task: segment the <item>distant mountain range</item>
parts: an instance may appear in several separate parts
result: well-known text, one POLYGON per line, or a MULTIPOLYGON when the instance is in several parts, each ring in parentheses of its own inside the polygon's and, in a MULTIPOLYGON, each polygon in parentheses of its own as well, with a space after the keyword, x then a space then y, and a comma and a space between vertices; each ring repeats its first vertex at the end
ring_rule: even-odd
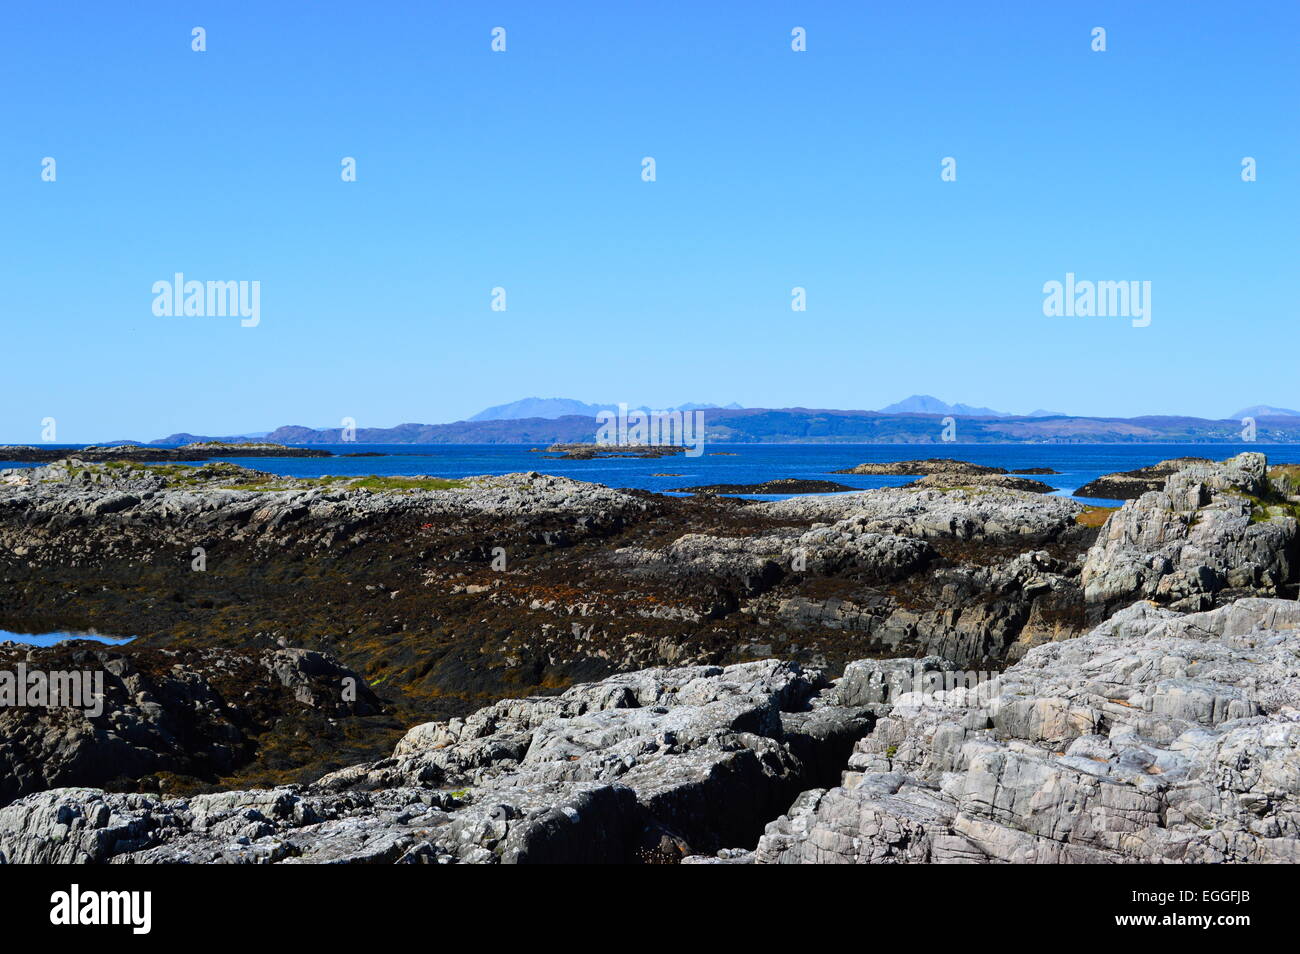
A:
POLYGON ((948 404, 930 395, 913 395, 903 400, 880 409, 881 413, 916 413, 961 416, 1007 416, 1002 413, 986 407, 973 407, 962 403, 948 404))
MULTIPOLYGON (((602 410, 616 411, 618 406, 614 404, 593 404, 566 398, 540 398, 532 397, 488 408, 467 419, 471 422, 495 420, 554 419, 572 415, 594 416, 602 410)), ((880 413, 913 413, 960 417, 1012 417, 1016 415, 983 407, 976 407, 961 403, 949 404, 933 396, 917 394, 880 409, 880 413)), ((723 406, 705 403, 687 403, 667 408, 652 408, 646 405, 640 405, 633 409, 650 410, 742 409, 741 405, 734 403, 723 406)), ((1023 416, 1031 417, 1065 416, 1060 412, 1037 410, 1023 416)))
MULTIPOLYGON (((912 413, 933 414, 958 417, 1013 417, 1017 415, 999 411, 984 407, 975 407, 961 403, 949 404, 930 395, 912 395, 904 400, 880 409, 880 413, 912 413)), ((1029 417, 1045 417, 1066 416, 1061 412, 1047 411, 1039 409, 1022 416, 1029 417)))
MULTIPOLYGON (((1211 420, 1185 416, 1145 416, 1129 418, 1109 418, 1060 415, 957 415, 950 409, 961 405, 942 405, 949 410, 936 412, 847 410, 794 408, 703 408, 706 441, 713 443, 878 443, 943 444, 944 418, 956 416, 955 443, 1239 443, 1242 439, 1241 417, 1256 417, 1259 443, 1300 442, 1300 414, 1238 414, 1229 419, 1211 420)), ((463 421, 447 424, 406 423, 392 427, 358 427, 355 437, 358 444, 525 444, 543 447, 556 442, 593 442, 597 427, 594 413, 544 417, 463 421)), ((342 429, 287 426, 271 431, 264 440, 287 444, 342 444, 342 429)), ((152 443, 175 444, 214 439, 194 434, 178 434, 152 443)))
MULTIPOLYGON (((618 411, 618 404, 591 404, 567 398, 541 398, 531 397, 509 403, 488 408, 468 419, 472 422, 498 420, 515 420, 535 418, 554 419, 566 416, 579 415, 593 417, 602 410, 618 411)), ((688 403, 669 408, 651 408, 641 405, 633 409, 650 410, 691 410, 719 408, 716 404, 688 403)), ((734 403, 726 406, 727 409, 738 409, 742 406, 734 403)))
MULTIPOLYGON (((1180 417, 1090 418, 1039 409, 1020 416, 986 407, 945 402, 931 395, 916 394, 876 411, 746 409, 735 402, 725 406, 703 403, 687 403, 661 410, 706 410, 706 421, 738 436, 712 438, 735 440, 822 440, 901 441, 926 440, 934 429, 931 424, 900 424, 893 438, 871 436, 890 428, 881 420, 895 416, 926 416, 968 419, 1002 419, 1006 426, 989 423, 959 427, 959 440, 1061 440, 1073 433, 1093 434, 1092 440, 1133 440, 1132 431, 1118 421, 1194 421, 1200 419, 1180 417), (782 437, 767 437, 750 430, 763 415, 777 415, 788 423, 782 437), (835 415, 834 435, 814 433, 822 426, 810 422, 820 415, 835 415), (1012 422, 1030 422, 1048 418, 1061 420, 1059 426, 1011 426, 1012 422), (860 419, 858 437, 847 436, 848 421, 860 419), (721 412, 751 412, 740 418, 716 415, 721 412), (807 426, 794 423, 803 415, 810 416, 807 426), (1106 426, 1081 422, 1111 422, 1106 426)), ((589 403, 573 399, 531 397, 485 409, 467 420, 446 424, 404 424, 389 428, 359 428, 357 441, 376 443, 528 443, 592 439, 595 416, 603 410, 617 411, 619 405, 589 403)), ((294 425, 273 430, 218 436, 179 433, 149 442, 158 445, 175 445, 212 440, 232 441, 262 439, 287 443, 337 442, 342 430, 294 425)), ((1237 411, 1229 417, 1239 431, 1241 418, 1300 417, 1300 411, 1260 404, 1237 411)), ((1151 430, 1148 440, 1201 440, 1195 434, 1219 432, 1213 427, 1199 427, 1180 438, 1182 424, 1166 435, 1165 426, 1146 424, 1137 431, 1151 430)), ((639 410, 660 410, 640 404, 639 410)))

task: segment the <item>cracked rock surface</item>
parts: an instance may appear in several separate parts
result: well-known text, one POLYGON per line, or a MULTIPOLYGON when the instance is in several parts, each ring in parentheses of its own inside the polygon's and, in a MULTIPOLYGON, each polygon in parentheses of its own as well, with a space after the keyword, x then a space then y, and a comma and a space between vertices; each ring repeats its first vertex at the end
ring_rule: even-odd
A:
POLYGON ((687 854, 753 843, 765 823, 810 784, 832 782, 853 744, 875 721, 871 706, 811 705, 825 683, 821 673, 771 660, 732 666, 641 671, 574 688, 557 697, 504 700, 469 717, 414 727, 400 742, 391 758, 330 774, 314 785, 168 799, 79 788, 41 792, 0 810, 0 853, 7 862, 401 862, 436 863, 676 861, 687 854))
POLYGON ((1018 664, 980 688, 896 695, 869 735, 858 742, 839 786, 803 792, 784 816, 769 824, 752 855, 730 855, 727 860, 766 863, 933 863, 1300 862, 1300 605, 1288 600, 1248 599, 1208 612, 1184 615, 1138 602, 1083 637, 1035 648, 1018 664))
POLYGON ((1271 491, 1264 454, 1244 453, 1221 463, 1196 463, 1167 477, 1163 490, 1144 493, 1110 517, 1087 555, 1081 575, 1085 598, 1095 621, 1137 598, 1153 599, 1180 610, 1203 610, 1225 600, 1243 596, 1279 596, 1295 575, 1297 563, 1297 520, 1260 503, 1271 491))

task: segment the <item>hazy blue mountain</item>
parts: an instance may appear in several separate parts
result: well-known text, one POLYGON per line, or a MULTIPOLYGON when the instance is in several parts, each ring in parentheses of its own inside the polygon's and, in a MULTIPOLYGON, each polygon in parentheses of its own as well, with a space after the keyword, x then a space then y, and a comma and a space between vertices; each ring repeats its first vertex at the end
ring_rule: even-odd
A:
MULTIPOLYGON (((593 404, 566 398, 543 398, 530 397, 506 404, 490 407, 469 418, 470 422, 500 420, 551 419, 574 415, 592 417, 602 410, 618 411, 618 404, 593 404)), ((662 410, 682 410, 715 409, 720 406, 715 404, 689 402, 672 408, 662 408, 662 410)), ((726 409, 739 409, 740 405, 732 403, 726 409)), ((640 409, 651 410, 646 406, 641 404, 640 409)))
POLYGON ((1064 412, 1043 410, 1044 409, 1037 409, 1023 416, 1031 418, 1046 417, 1064 417, 1068 416, 1064 412))
POLYGON ((916 413, 982 417, 992 416, 1003 417, 1011 415, 984 407, 975 407, 959 403, 949 404, 930 395, 912 395, 904 400, 880 409, 880 413, 916 413))
POLYGON ((569 415, 593 416, 605 406, 563 398, 544 398, 529 397, 506 404, 490 407, 469 418, 470 421, 505 420, 514 420, 532 418, 552 419, 569 415))
POLYGON ((1235 412, 1231 417, 1237 419, 1248 417, 1266 417, 1281 416, 1300 417, 1300 411, 1266 405, 1256 405, 1235 412))

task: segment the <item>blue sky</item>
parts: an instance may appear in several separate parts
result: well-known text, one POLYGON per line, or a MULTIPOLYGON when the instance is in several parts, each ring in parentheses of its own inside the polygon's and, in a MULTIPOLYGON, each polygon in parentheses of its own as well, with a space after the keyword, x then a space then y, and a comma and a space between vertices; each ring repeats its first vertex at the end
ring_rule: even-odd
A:
POLYGON ((2 322, 8 399, 0 404, 0 440, 38 442, 43 417, 57 418, 59 440, 150 439, 181 430, 218 435, 294 423, 335 427, 347 415, 364 427, 464 419, 486 406, 532 395, 662 406, 697 400, 760 406, 876 408, 916 392, 1015 412, 1042 407, 1083 414, 1188 413, 1221 418, 1247 403, 1300 404, 1295 363, 1300 73, 1293 67, 1300 3, 659 3, 313 3, 71 3, 11 5, 0 40, 2 322), (1153 322, 1043 316, 1043 283, 1070 272, 1094 280, 1151 280, 1153 322), (191 279, 261 281, 261 324, 244 329, 235 318, 156 318, 151 286, 179 271, 191 279), (1256 157, 1259 181, 1241 182, 1241 157, 1256 157), (791 287, 807 288, 808 311, 790 311, 791 287), (340 181, 342 157, 356 157, 358 182, 340 181), (808 52, 790 51, 792 27, 806 28, 808 52), (1090 50, 1092 27, 1107 28, 1107 52, 1090 50), (957 158, 957 182, 940 181, 940 161, 957 158), (494 26, 507 28, 507 52, 489 49, 494 26), (489 309, 493 287, 506 288, 508 311, 489 309), (656 158, 657 182, 641 181, 642 157, 656 158), (207 52, 190 50, 194 26, 207 29, 207 52), (57 181, 40 181, 44 156, 57 159, 57 181))

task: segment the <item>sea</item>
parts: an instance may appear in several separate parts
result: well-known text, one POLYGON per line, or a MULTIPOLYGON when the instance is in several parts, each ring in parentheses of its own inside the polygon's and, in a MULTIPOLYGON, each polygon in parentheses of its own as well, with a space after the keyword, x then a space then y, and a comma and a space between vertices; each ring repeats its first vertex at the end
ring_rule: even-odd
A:
POLYGON ((72 631, 60 631, 35 634, 14 632, 0 629, 0 643, 9 642, 16 642, 32 646, 47 647, 71 640, 88 640, 108 644, 121 644, 129 641, 135 637, 118 637, 95 633, 72 631))
MULTIPOLYGON (((755 484, 784 477, 829 480, 857 489, 904 485, 916 478, 836 474, 832 472, 866 462, 885 462, 945 456, 1009 470, 1046 466, 1060 473, 1029 476, 1053 486, 1055 495, 1074 496, 1076 490, 1100 475, 1136 469, 1168 458, 1194 456, 1222 459, 1244 451, 1262 451, 1272 463, 1300 463, 1300 444, 791 444, 737 444, 705 443, 703 456, 674 455, 650 459, 624 458, 581 460, 559 460, 532 445, 391 445, 354 443, 309 445, 338 455, 330 458, 216 458, 282 476, 317 477, 328 475, 433 476, 449 478, 535 471, 623 488, 672 493, 676 488, 714 484, 755 484), (347 457, 358 452, 383 456, 347 457)), ((1119 501, 1075 497, 1090 503, 1115 506, 1119 501)), ((787 495, 743 495, 755 499, 784 499, 787 495)), ((40 465, 0 461, 0 468, 40 465)))

